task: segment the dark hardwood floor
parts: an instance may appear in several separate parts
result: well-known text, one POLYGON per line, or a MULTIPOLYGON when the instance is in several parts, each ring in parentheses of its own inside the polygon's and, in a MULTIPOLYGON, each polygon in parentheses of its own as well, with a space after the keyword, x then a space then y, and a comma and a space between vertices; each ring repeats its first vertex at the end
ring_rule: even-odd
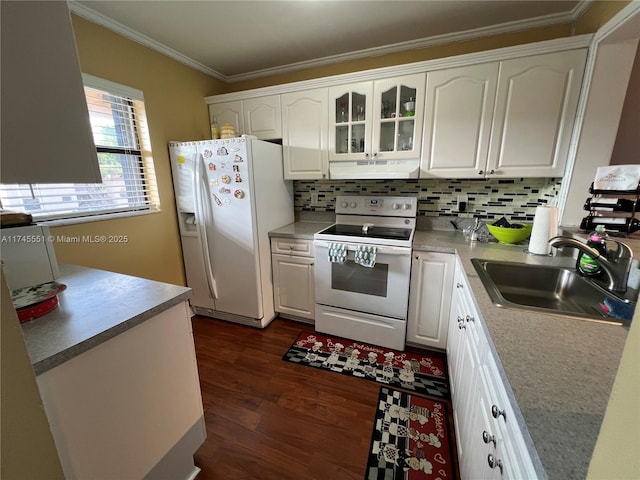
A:
POLYGON ((281 358, 302 330, 314 330, 311 325, 277 318, 264 330, 198 316, 192 318, 207 432, 207 439, 194 458, 201 470, 198 480, 222 479, 335 480, 363 479, 369 448, 376 405, 380 384, 286 362, 281 358))

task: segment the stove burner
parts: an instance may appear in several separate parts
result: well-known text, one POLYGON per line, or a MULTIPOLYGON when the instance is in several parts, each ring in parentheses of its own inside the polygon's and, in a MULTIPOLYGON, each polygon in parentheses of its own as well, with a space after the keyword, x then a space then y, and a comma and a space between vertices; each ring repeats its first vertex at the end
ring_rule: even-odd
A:
POLYGON ((388 239, 408 241, 411 237, 412 229, 388 227, 369 226, 365 233, 362 225, 339 224, 335 224, 319 233, 322 235, 339 235, 356 237, 380 239, 388 239))

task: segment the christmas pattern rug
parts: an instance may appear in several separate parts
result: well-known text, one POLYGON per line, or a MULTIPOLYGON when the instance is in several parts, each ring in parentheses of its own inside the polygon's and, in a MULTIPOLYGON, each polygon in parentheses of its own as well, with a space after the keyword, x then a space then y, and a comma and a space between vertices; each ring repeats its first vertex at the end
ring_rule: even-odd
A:
POLYGON ((282 358, 286 361, 351 376, 365 379, 446 400, 450 399, 448 380, 446 374, 445 355, 438 352, 417 353, 405 351, 398 351, 334 336, 328 336, 318 333, 302 332, 282 358))
POLYGON ((452 446, 450 435, 448 408, 445 403, 400 391, 387 387, 381 387, 375 416, 369 456, 364 480, 400 480, 455 479, 457 470, 453 463, 452 446))

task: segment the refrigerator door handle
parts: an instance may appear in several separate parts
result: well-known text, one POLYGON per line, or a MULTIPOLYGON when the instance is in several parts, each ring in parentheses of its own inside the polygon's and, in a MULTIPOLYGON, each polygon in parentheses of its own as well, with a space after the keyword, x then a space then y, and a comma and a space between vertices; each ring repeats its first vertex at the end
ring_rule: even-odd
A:
POLYGON ((195 212, 196 227, 204 259, 205 267, 205 274, 210 295, 212 299, 217 299, 217 291, 215 279, 212 269, 210 253, 206 227, 206 220, 210 218, 208 208, 210 205, 208 191, 209 191, 206 170, 203 171, 204 167, 204 160, 198 152, 193 171, 193 183, 195 199, 195 212))

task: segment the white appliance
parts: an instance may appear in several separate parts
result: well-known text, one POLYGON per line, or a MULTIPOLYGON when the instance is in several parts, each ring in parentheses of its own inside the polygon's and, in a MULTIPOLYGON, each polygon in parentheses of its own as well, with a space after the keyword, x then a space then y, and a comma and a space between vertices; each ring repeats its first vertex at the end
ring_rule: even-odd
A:
POLYGON ((317 331, 399 350, 404 350, 408 307, 412 244, 416 223, 417 201, 414 197, 358 196, 338 196, 336 200, 336 224, 314 235, 316 303, 315 312, 315 327, 317 331), (356 254, 361 255, 365 250, 375 254, 375 261, 357 263, 356 254))
POLYGON ((194 290, 190 301, 193 311, 198 314, 263 328, 275 317, 268 232, 294 221, 292 182, 283 180, 282 146, 262 141, 252 136, 243 136, 238 138, 192 142, 170 142, 169 147, 179 219, 182 247, 188 286, 194 290))

